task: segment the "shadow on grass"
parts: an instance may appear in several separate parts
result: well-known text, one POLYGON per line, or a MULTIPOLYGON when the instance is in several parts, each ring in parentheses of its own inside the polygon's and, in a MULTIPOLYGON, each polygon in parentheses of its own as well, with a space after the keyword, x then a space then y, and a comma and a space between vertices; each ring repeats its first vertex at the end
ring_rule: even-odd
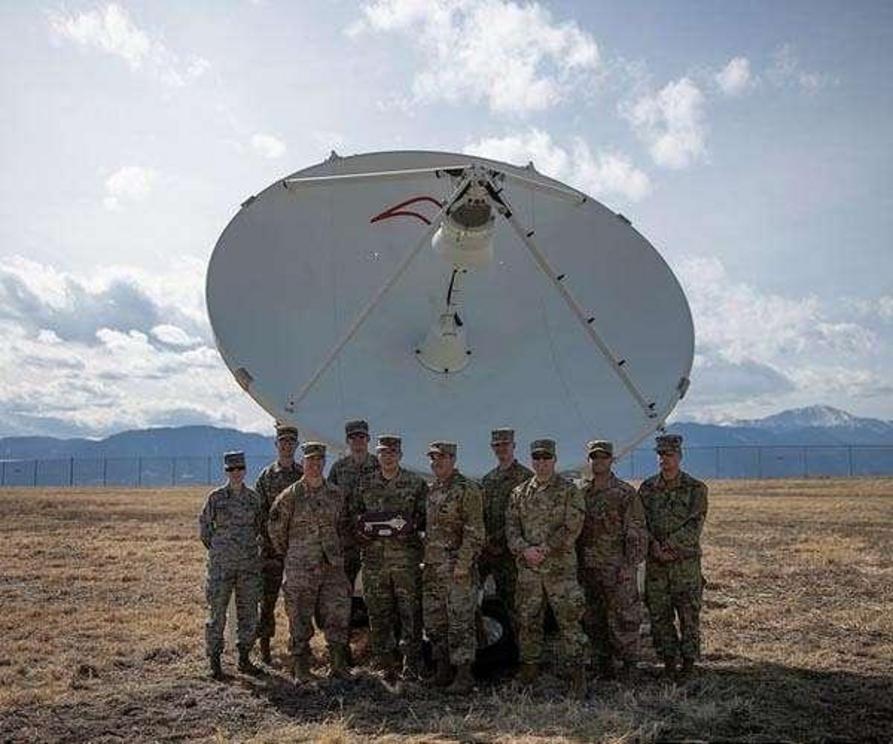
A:
POLYGON ((889 741, 893 735, 893 677, 839 672, 820 672, 773 664, 754 664, 726 658, 708 664, 695 678, 684 684, 667 683, 649 669, 642 669, 632 686, 613 683, 596 685, 589 700, 582 704, 565 699, 563 683, 546 674, 531 692, 522 692, 508 683, 481 686, 473 696, 456 697, 415 684, 388 688, 378 676, 360 669, 349 683, 323 680, 308 688, 298 688, 280 671, 256 678, 233 674, 220 684, 207 679, 195 660, 170 666, 163 675, 144 680, 93 680, 77 702, 24 705, 0 711, 0 741, 185 741, 204 738, 251 738, 260 732, 262 740, 275 741, 279 732, 295 726, 321 727, 336 724, 363 740, 379 735, 426 737, 470 742, 527 736, 584 741, 625 737, 637 741, 684 739, 756 741, 783 740, 811 741, 828 740, 889 741))

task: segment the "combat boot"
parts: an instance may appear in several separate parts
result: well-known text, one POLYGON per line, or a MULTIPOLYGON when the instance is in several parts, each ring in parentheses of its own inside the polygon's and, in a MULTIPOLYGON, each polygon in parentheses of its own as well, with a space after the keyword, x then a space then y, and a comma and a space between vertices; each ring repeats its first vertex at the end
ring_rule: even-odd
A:
POLYGON ((272 664, 271 649, 271 638, 265 637, 259 640, 261 661, 268 666, 272 664))
POLYGON ((663 676, 671 678, 675 678, 677 671, 677 662, 675 657, 668 656, 663 658, 663 663, 664 667, 663 672, 663 676))
POLYGON ((518 683, 524 687, 529 687, 533 685, 538 676, 538 664, 534 663, 522 663, 517 678, 518 683))
POLYGON ((615 678, 615 673, 613 660, 611 657, 603 656, 598 656, 595 660, 595 665, 596 677, 600 680, 608 681, 615 678))
POLYGON ((452 667, 448 660, 444 659, 437 659, 435 663, 435 673, 432 680, 432 684, 437 687, 445 687, 450 684, 452 676, 452 667))
POLYGON ((452 682, 445 690, 448 694, 467 694, 473 690, 475 682, 472 672, 471 664, 465 663, 458 665, 456 674, 452 682))
POLYGON ((224 679, 224 675, 221 664, 221 658, 219 653, 209 656, 210 676, 215 680, 219 681, 224 679))
POLYGON ((690 658, 684 658, 682 661, 682 665, 677 677, 681 680, 686 680, 691 678, 695 672, 694 660, 690 658))
POLYGON ((419 679, 420 675, 421 664, 418 658, 411 655, 407 655, 403 658, 402 669, 399 676, 406 681, 419 679))
POLYGON ((574 667, 571 672, 570 679, 570 685, 569 694, 571 698, 578 700, 585 700, 587 693, 587 686, 584 666, 581 664, 574 667))
POLYGON ((310 669, 310 662, 309 657, 305 654, 294 656, 292 667, 292 672, 295 684, 300 685, 311 683, 316 680, 310 669))
POLYGON ((635 681, 635 677, 637 668, 637 662, 631 659, 624 659, 620 672, 618 676, 621 682, 625 684, 628 684, 635 681))
POLYGON ((250 658, 250 647, 240 645, 238 648, 238 654, 239 658, 238 663, 238 668, 240 672, 256 676, 261 674, 261 670, 253 664, 250 658))
POLYGON ((330 676, 339 679, 346 679, 350 677, 349 668, 349 658, 346 645, 342 644, 333 644, 330 650, 330 676))

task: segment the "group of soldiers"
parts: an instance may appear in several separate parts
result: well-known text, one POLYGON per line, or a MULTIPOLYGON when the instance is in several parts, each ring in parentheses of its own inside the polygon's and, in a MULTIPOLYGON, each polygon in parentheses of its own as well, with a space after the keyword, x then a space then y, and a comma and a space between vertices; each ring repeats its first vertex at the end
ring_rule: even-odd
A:
POLYGON ((707 511, 707 487, 681 470, 682 437, 664 434, 655 438, 661 471, 635 488, 613 475, 613 443, 595 439, 586 445, 590 474, 576 484, 556 472, 556 441, 542 438, 530 442, 530 470, 516 460, 514 430, 502 428, 491 431, 491 448, 498 464, 478 483, 458 472, 456 443, 436 440, 427 447, 433 482, 401 466, 401 436, 380 435, 374 456, 369 451, 369 423, 355 419, 344 426, 350 453, 335 462, 324 477, 326 446, 319 442, 303 442, 301 463, 295 460, 299 431, 286 424, 276 425, 277 459, 262 471, 253 490, 245 486, 245 454, 234 451, 223 456, 227 483, 209 494, 199 519, 201 538, 208 550, 206 648, 213 678, 222 679, 223 634, 229 597, 235 592, 239 671, 259 674, 249 655, 257 638, 263 663, 270 665, 276 601, 282 588, 289 625, 289 651, 296 685, 314 682, 309 642, 316 626, 325 634, 332 677, 348 678, 351 661, 349 637, 352 592, 360 568, 374 661, 389 680, 425 678, 450 692, 467 693, 475 684, 472 668, 478 644, 476 615, 483 578, 491 577, 518 646, 520 664, 516 679, 525 687, 536 681, 543 653, 547 612, 554 621, 572 697, 587 695, 587 660, 599 678, 628 677, 638 662, 641 617, 637 570, 645 560, 645 599, 649 611, 653 645, 668 675, 689 675, 700 652, 699 618, 702 590, 700 538, 707 511), (423 663, 423 637, 430 643, 432 664, 423 663))

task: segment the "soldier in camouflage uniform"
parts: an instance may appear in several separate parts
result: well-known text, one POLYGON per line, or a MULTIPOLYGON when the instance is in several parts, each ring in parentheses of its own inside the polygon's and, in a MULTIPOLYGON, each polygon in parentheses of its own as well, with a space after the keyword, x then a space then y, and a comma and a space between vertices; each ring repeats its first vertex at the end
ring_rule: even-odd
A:
POLYGON ((395 679, 402 669, 404 678, 414 678, 419 672, 422 637, 421 575, 422 545, 421 533, 425 531, 425 505, 428 486, 421 477, 400 467, 402 439, 395 435, 383 435, 378 438, 377 452, 381 467, 362 487, 351 509, 351 522, 355 525, 362 554, 363 584, 364 596, 368 612, 372 650, 379 664, 391 679, 395 679), (399 627, 399 656, 395 641, 395 631, 399 627))
POLYGON ((276 551, 284 556, 284 579, 283 590, 290 628, 290 643, 296 684, 314 681, 310 666, 311 655, 309 642, 313 634, 313 614, 317 609, 329 650, 333 677, 347 677, 349 667, 347 651, 350 604, 350 591, 344 572, 344 556, 341 536, 346 528, 347 513, 345 499, 340 490, 323 479, 326 445, 316 442, 306 442, 302 445, 304 474, 301 479, 284 490, 275 500, 268 519, 268 533, 276 551))
POLYGON ((484 519, 486 532, 486 542, 478 565, 481 578, 492 575, 496 586, 496 594, 511 617, 514 625, 518 624, 514 618, 517 571, 514 558, 508 548, 505 532, 506 513, 511 492, 517 486, 533 477, 533 472, 515 459, 514 431, 508 427, 491 431, 491 447, 499 464, 482 478, 484 519))
MULTIPOLYGON (((328 481, 332 484, 339 487, 349 504, 354 502, 361 486, 374 474, 380 470, 377 458, 368 452, 369 426, 365 420, 352 420, 345 423, 346 441, 350 449, 350 453, 334 462, 329 470, 328 481)), ((345 571, 352 592, 355 585, 357 575, 360 569, 360 548, 352 531, 349 535, 344 535, 345 571)))
POLYGON ((206 622, 206 650, 213 678, 222 679, 221 655, 224 645, 224 632, 227 609, 231 594, 235 593, 239 663, 239 671, 255 674, 259 671, 250 660, 250 651, 255 639, 260 581, 260 565, 259 549, 264 527, 259 496, 244 485, 245 461, 243 452, 229 452, 224 455, 224 465, 228 480, 227 484, 210 492, 199 517, 200 537, 208 552, 206 591, 208 618, 206 622))
POLYGON ((644 481, 638 489, 645 512, 650 539, 646 567, 646 600, 651 622, 653 645, 668 674, 674 674, 681 655, 683 677, 691 674, 700 651, 699 617, 703 585, 700 556, 700 537, 707 514, 707 486, 681 470, 682 437, 678 435, 663 435, 656 438, 656 450, 659 456, 660 473, 644 481), (674 622, 678 616, 679 632, 674 622))
POLYGON ((447 691, 453 693, 467 693, 473 688, 472 666, 476 650, 475 610, 477 586, 475 560, 483 545, 485 538, 480 488, 455 468, 457 445, 452 442, 437 441, 430 444, 428 450, 435 482, 429 489, 426 506, 426 537, 424 550, 423 593, 424 628, 431 642, 435 664, 434 685, 448 686, 447 691), (450 685, 453 664, 457 674, 450 685))
POLYGON ((282 582, 283 568, 283 557, 277 554, 267 533, 266 524, 270 509, 277 496, 287 487, 299 480, 303 474, 303 468, 294 458, 298 437, 297 427, 277 422, 276 429, 276 441, 278 458, 267 466, 259 475, 255 484, 255 491, 260 495, 263 514, 262 579, 262 594, 257 634, 259 638, 262 661, 267 664, 271 664, 270 645, 271 639, 275 633, 275 608, 282 582))
POLYGON ((543 647, 546 603, 550 606, 557 623, 570 674, 572 696, 585 698, 586 686, 583 662, 586 640, 580 624, 584 603, 583 594, 578 582, 575 544, 583 526, 584 514, 583 498, 576 486, 555 473, 555 441, 541 438, 530 443, 534 477, 513 489, 506 521, 506 534, 509 548, 517 561, 518 577, 516 608, 520 657, 522 665, 518 680, 524 685, 532 684, 536 677, 543 647))
POLYGON ((585 628, 593 648, 594 665, 599 675, 605 679, 614 677, 614 659, 623 661, 624 678, 634 669, 638 657, 641 616, 636 567, 644 560, 647 549, 647 535, 644 512, 639 496, 632 486, 616 477, 611 469, 613 461, 613 443, 605 440, 593 440, 586 445, 593 475, 582 482, 586 511, 583 530, 577 542, 580 582, 586 598, 585 628))

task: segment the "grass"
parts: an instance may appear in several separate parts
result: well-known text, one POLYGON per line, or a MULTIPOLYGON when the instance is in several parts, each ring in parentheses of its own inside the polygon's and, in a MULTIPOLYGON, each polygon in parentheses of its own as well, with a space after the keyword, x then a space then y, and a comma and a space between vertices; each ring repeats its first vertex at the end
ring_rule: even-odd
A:
MULTIPOLYGON (((667 684, 646 663, 635 685, 601 684, 584 705, 565 700, 562 685, 547 675, 531 694, 519 692, 510 685, 484 685, 476 695, 460 700, 414 685, 397 691, 363 668, 349 685, 321 683, 313 690, 295 690, 280 671, 259 680, 236 674, 231 654, 225 661, 231 677, 224 685, 207 680, 203 652, 203 599, 204 551, 196 536, 196 516, 206 489, 131 490, 45 489, 0 489, 0 741, 282 741, 361 742, 587 741, 628 742, 680 739, 762 741, 891 740, 893 729, 893 479, 723 481, 711 483, 710 512, 704 538, 707 587, 703 616, 704 658, 700 675, 685 685, 667 684)), ((282 615, 274 646, 283 651, 286 623, 282 615)), ((315 639, 320 665, 324 664, 322 645, 315 639)))

